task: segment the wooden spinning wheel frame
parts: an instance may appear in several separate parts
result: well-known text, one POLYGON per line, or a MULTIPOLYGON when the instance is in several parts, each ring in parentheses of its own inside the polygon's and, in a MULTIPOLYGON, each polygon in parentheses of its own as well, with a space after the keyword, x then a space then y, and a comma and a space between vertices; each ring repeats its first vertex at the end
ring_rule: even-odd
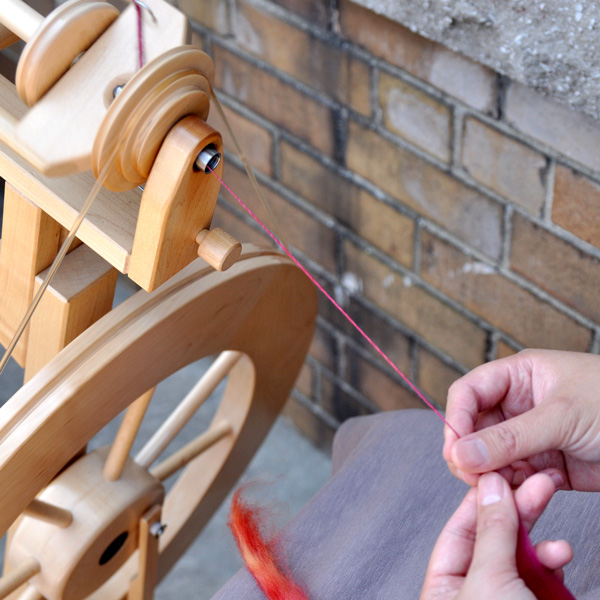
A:
POLYGON ((289 259, 271 250, 241 245, 222 230, 209 229, 220 184, 198 164, 205 151, 222 152, 221 136, 205 124, 213 76, 211 60, 199 50, 180 44, 188 29, 180 14, 163 0, 149 1, 155 21, 169 24, 147 51, 151 62, 136 74, 129 63, 112 65, 112 56, 122 55, 123 32, 132 33, 133 6, 119 15, 103 0, 70 0, 43 22, 20 0, 8 0, 0 12, 0 44, 11 42, 11 31, 28 41, 16 88, 31 109, 26 110, 12 85, 0 80, 0 141, 0 175, 8 181, 0 267, 0 341, 5 345, 76 217, 80 193, 93 179, 84 169, 108 170, 105 184, 120 195, 103 189, 77 235, 85 245, 74 244, 13 355, 25 369, 26 384, 0 409, 0 535, 9 530, 4 576, 0 580, 0 598, 31 600, 151 598, 155 586, 194 539, 232 487, 269 430, 293 386, 309 344, 317 314, 314 286, 289 259), (133 459, 130 451, 157 384, 180 368, 203 357, 218 355, 219 359, 133 459), (227 386, 208 429, 163 462, 155 462, 223 378, 227 386), (144 289, 111 311, 117 269, 127 273, 144 289), (109 447, 85 452, 89 439, 126 409, 118 434, 109 447), (46 140, 34 133, 55 113, 59 121, 46 140), (49 72, 43 70, 53 47, 60 53, 49 72), (63 118, 65 109, 73 111, 80 130, 63 118), (166 493, 162 482, 176 474, 178 479, 166 493), (81 30, 85 33, 65 43, 63 34, 81 30), (122 95, 110 97, 116 85, 124 85, 122 95), (48 156, 48 149, 60 139, 63 143, 48 156), (90 75, 101 58, 104 66, 90 75), (145 181, 143 194, 134 188, 145 181))

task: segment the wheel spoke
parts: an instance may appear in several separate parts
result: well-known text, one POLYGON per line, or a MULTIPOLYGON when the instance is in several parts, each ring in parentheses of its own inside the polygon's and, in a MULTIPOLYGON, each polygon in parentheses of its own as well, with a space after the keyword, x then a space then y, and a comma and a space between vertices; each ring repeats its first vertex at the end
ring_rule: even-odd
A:
POLYGON ((31 584, 22 593, 18 598, 18 600, 44 600, 43 595, 38 592, 31 584))
POLYGON ((30 517, 42 520, 56 525, 62 528, 68 527, 72 522, 73 518, 71 512, 62 508, 37 499, 34 499, 23 513, 30 517))
POLYGON ((210 367, 205 374, 180 403, 174 411, 135 457, 135 461, 144 468, 148 468, 158 457, 192 417, 200 407, 232 369, 241 357, 243 353, 232 351, 226 351, 221 353, 217 360, 210 367))
POLYGON ((153 395, 155 388, 152 388, 145 393, 132 403, 126 411, 104 466, 103 473, 103 477, 109 481, 114 481, 119 480, 133 444, 153 395))
POLYGON ((29 558, 0 579, 0 600, 5 598, 14 591, 27 582, 41 570, 39 562, 33 558, 29 558))
POLYGON ((229 422, 222 420, 215 425, 210 429, 182 448, 149 472, 160 481, 163 481, 181 469, 206 450, 226 436, 233 432, 233 428, 229 422))

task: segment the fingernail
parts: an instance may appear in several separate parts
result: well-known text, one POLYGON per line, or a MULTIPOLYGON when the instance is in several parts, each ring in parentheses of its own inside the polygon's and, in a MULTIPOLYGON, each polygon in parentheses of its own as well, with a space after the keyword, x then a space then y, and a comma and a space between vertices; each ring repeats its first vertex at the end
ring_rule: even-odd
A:
POLYGON ((526 476, 524 471, 520 470, 516 470, 513 477, 512 485, 515 486, 520 486, 526 480, 526 476))
POLYGON ((486 474, 481 477, 479 481, 479 487, 480 501, 482 506, 487 506, 496 503, 502 499, 504 492, 504 487, 502 478, 496 474, 486 474))
POLYGON ((563 486, 564 482, 564 480, 561 473, 556 471, 550 471, 552 472, 548 473, 554 484, 557 489, 563 486))
POLYGON ((474 440, 458 441, 456 444, 456 455, 459 463, 463 466, 469 468, 477 468, 482 466, 490 460, 489 452, 484 442, 479 439, 472 439, 474 440))

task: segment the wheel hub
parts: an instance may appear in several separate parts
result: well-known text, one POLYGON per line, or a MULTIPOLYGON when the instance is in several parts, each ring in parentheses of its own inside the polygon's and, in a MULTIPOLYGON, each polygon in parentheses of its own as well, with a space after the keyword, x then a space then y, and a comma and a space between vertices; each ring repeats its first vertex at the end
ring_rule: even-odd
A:
POLYGON ((39 562, 42 571, 29 581, 47 600, 76 600, 88 596, 118 570, 138 547, 138 531, 140 519, 151 507, 162 504, 165 495, 162 484, 129 458, 120 480, 108 481, 103 478, 102 471, 109 448, 103 448, 85 455, 66 469, 39 495, 38 499, 70 511, 73 517, 72 523, 66 528, 28 516, 21 517, 11 539, 7 554, 11 565, 16 566, 32 556, 39 562))

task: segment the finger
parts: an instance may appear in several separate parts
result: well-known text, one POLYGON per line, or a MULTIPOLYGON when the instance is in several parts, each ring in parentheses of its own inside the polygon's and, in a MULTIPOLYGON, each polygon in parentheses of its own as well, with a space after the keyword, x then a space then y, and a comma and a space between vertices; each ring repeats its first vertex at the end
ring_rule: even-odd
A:
POLYGON ((428 571, 429 575, 440 576, 465 575, 468 568, 472 554, 477 520, 477 493, 475 489, 470 489, 461 504, 447 523, 440 535, 431 556, 428 571))
MULTIPOLYGON (((479 414, 494 407, 502 401, 510 391, 515 371, 522 361, 519 354, 503 359, 484 364, 474 369, 453 383, 448 390, 448 397, 446 407, 446 418, 461 437, 472 433, 479 414)), ((451 443, 457 436, 446 426, 445 435, 446 440, 451 443)))
POLYGON ((546 508, 556 489, 556 485, 552 478, 546 473, 538 473, 527 479, 515 492, 515 501, 520 518, 527 531, 531 531, 537 520, 546 508))
POLYGON ((554 571, 559 571, 569 563, 573 557, 573 551, 569 543, 564 540, 554 541, 547 540, 537 544, 535 547, 536 553, 541 563, 546 567, 554 571))
POLYGON ((496 470, 544 451, 561 448, 565 437, 565 428, 564 413, 560 403, 555 404, 550 402, 536 407, 520 415, 462 438, 454 443, 451 452, 451 460, 457 468, 466 473, 473 472, 481 473, 496 470))
POLYGON ((472 568, 482 572, 488 572, 492 569, 503 571, 507 565, 513 565, 516 573, 515 556, 517 543, 518 517, 512 493, 506 481, 496 473, 489 473, 481 476, 478 485, 478 510, 476 540, 473 555, 472 568))

